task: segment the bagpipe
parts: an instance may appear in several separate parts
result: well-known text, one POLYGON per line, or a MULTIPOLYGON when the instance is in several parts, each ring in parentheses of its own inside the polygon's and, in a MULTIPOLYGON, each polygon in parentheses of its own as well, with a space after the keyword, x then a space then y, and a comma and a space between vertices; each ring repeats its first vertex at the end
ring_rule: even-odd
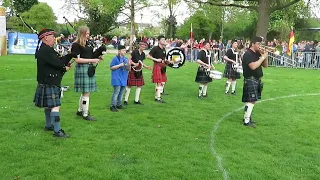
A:
MULTIPOLYGON (((99 46, 98 45, 95 41, 89 39, 88 41, 87 39, 88 46, 95 50, 94 51, 92 57, 93 59, 98 58, 103 55, 106 54, 106 50, 107 50, 105 45, 103 44, 99 46)), ((95 65, 94 65, 91 63, 89 63, 88 71, 88 75, 89 77, 93 77, 95 74, 96 69, 99 63, 98 63, 95 65)), ((64 15, 63 17, 68 24, 72 27, 74 31, 78 34, 77 30, 75 28, 68 20, 64 15)), ((78 54, 78 58, 80 57, 78 54)), ((68 28, 67 30, 69 31, 68 28)))
MULTIPOLYGON (((70 53, 64 56, 60 56, 58 52, 57 53, 57 54, 59 58, 63 62, 65 66, 69 66, 70 67, 74 61, 74 58, 77 58, 77 54, 73 53, 70 53)), ((36 30, 26 22, 25 22, 19 14, 16 14, 17 17, 20 18, 21 21, 34 33, 38 35, 39 35, 39 32, 36 30)), ((40 39, 39 41, 38 39, 38 43, 37 50, 39 47, 40 39)))
MULTIPOLYGON (((102 43, 102 45, 98 45, 94 40, 88 39, 87 44, 88 42, 88 45, 94 49, 96 49, 103 45, 104 46, 106 45, 102 43)), ((66 23, 70 25, 75 32, 78 33, 74 26, 71 24, 65 16, 62 17, 65 19, 66 23)), ((69 31, 68 27, 67 30, 69 31)), ((71 34, 70 31, 69 33, 71 34)))
POLYGON ((200 67, 202 67, 206 73, 207 76, 213 79, 220 80, 222 79, 223 73, 218 71, 214 69, 214 67, 211 62, 211 51, 204 50, 206 54, 206 56, 208 59, 208 64, 207 64, 204 66, 201 65, 200 67), (210 65, 210 68, 208 68, 208 65, 210 65))
POLYGON ((242 74, 243 72, 243 68, 241 62, 240 64, 239 56, 239 52, 238 51, 234 51, 234 50, 232 47, 231 49, 236 56, 236 63, 233 63, 232 66, 233 70, 237 72, 242 74))

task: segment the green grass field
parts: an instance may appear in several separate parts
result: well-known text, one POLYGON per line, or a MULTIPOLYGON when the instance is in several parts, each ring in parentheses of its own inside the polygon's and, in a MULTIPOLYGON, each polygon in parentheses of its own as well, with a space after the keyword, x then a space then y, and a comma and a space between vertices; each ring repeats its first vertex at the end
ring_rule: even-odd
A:
MULTIPOLYGON (((197 99, 198 84, 194 82, 197 67, 196 63, 188 63, 181 69, 168 69, 168 81, 165 90, 170 95, 163 97, 167 104, 154 103, 154 86, 151 82, 151 71, 144 70, 145 84, 141 93, 142 106, 133 104, 135 89, 132 89, 128 106, 125 110, 117 113, 110 112, 109 107, 112 91, 109 66, 111 55, 106 56, 105 60, 97 68, 97 76, 98 92, 92 94, 90 100, 90 113, 97 118, 97 122, 87 122, 75 115, 80 94, 73 92, 73 69, 64 76, 63 85, 70 85, 70 90, 64 93, 61 110, 61 118, 62 128, 73 137, 66 139, 58 139, 53 137, 51 132, 44 132, 44 118, 43 109, 36 108, 32 102, 36 86, 36 64, 33 56, 25 55, 0 56, 1 67, 0 78, 1 101, 0 108, 1 120, 0 153, 0 179, 19 179, 23 180, 46 179, 75 179, 79 180, 98 179, 183 179, 198 180, 235 179, 270 180, 274 179, 289 180, 320 179, 320 132, 320 114, 319 110, 320 84, 320 71, 314 70, 275 68, 264 69, 264 81, 263 101, 255 106, 252 118, 258 122, 256 129, 245 127, 241 124, 243 115, 241 98, 243 79, 239 80, 237 86, 237 96, 224 96, 225 79, 212 82, 209 86, 207 99, 197 99)), ((224 65, 216 65, 217 69, 223 72, 224 65)), ((150 66, 152 61, 146 61, 150 66)))

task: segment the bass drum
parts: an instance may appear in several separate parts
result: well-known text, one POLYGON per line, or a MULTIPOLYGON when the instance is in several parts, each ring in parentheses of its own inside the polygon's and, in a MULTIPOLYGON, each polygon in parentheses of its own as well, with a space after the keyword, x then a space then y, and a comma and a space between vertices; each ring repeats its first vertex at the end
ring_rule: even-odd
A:
POLYGON ((168 66, 172 68, 179 68, 183 66, 185 62, 186 58, 185 54, 183 50, 179 48, 173 48, 169 50, 168 49, 166 59, 169 61, 173 61, 173 64, 169 63, 168 66))

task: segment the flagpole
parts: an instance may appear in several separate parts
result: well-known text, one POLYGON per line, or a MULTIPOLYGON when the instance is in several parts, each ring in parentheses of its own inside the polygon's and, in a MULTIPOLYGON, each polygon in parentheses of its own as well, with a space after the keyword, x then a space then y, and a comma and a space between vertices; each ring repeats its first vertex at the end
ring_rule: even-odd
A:
POLYGON ((192 30, 193 32, 192 26, 192 22, 191 25, 191 29, 190 36, 190 40, 191 54, 190 58, 191 56, 191 62, 193 62, 193 34, 192 30))

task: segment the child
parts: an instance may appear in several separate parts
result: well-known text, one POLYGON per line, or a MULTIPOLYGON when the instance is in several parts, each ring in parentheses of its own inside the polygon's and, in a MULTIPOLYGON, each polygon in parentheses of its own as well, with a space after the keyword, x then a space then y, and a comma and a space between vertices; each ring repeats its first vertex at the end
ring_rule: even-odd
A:
POLYGON ((111 84, 114 88, 114 91, 112 95, 110 110, 113 112, 117 112, 119 108, 120 109, 123 109, 122 102, 123 95, 126 87, 127 86, 128 72, 128 68, 130 68, 130 66, 128 63, 128 59, 124 56, 126 52, 126 50, 125 46, 119 44, 118 49, 118 55, 113 58, 110 65, 111 75, 111 84))

